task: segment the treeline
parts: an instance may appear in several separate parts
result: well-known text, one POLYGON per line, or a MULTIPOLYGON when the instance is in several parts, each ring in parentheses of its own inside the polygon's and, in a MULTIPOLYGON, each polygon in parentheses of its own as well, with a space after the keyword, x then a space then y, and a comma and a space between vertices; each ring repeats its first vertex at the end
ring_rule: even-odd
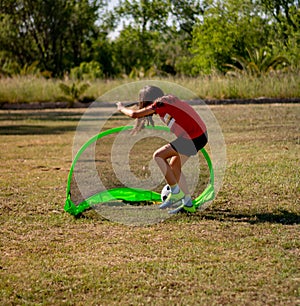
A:
POLYGON ((258 76, 276 71, 299 71, 300 59, 300 12, 299 1, 285 0, 205 0, 201 1, 165 0, 144 0, 120 1, 117 6, 110 8, 109 1, 99 0, 1 0, 0 9, 0 76, 36 74, 46 77, 60 77, 68 75, 74 79, 117 78, 124 76, 137 77, 148 77, 172 75, 195 76, 214 73, 247 74, 258 76))

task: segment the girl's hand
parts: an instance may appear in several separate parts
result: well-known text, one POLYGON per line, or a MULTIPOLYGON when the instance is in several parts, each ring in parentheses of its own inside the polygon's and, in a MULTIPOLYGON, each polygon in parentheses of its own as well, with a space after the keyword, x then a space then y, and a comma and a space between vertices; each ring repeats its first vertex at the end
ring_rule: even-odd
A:
POLYGON ((124 104, 123 106, 122 102, 117 102, 116 105, 117 105, 117 109, 120 111, 124 108, 124 104))

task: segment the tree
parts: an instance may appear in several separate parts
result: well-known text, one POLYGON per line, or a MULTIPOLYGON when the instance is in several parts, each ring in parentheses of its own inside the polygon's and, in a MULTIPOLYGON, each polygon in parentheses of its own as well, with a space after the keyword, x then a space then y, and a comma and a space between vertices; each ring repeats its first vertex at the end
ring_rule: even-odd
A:
POLYGON ((142 68, 145 70, 149 70, 154 63, 155 51, 155 42, 157 39, 157 32, 152 32, 148 31, 142 32, 138 29, 133 28, 132 26, 128 26, 122 30, 119 37, 115 42, 115 57, 118 63, 125 74, 129 75, 133 68, 138 69, 142 68))
POLYGON ((118 6, 116 10, 117 15, 121 18, 128 18, 132 27, 138 30, 142 33, 144 33, 147 31, 163 31, 163 29, 167 27, 168 12, 169 4, 167 0, 134 0, 130 1, 126 0, 124 1, 120 1, 118 6))
POLYGON ((184 33, 186 39, 191 40, 193 35, 193 29, 194 25, 198 22, 200 17, 204 14, 204 8, 201 4, 201 1, 181 0, 170 0, 170 7, 171 19, 178 29, 178 33, 182 34, 184 33))
POLYGON ((192 49, 194 56, 190 66, 192 75, 196 75, 201 72, 204 73, 209 73, 214 70, 225 71, 224 63, 230 63, 233 55, 245 56, 247 48, 259 48, 268 44, 269 37, 271 30, 268 18, 262 16, 260 8, 256 3, 251 1, 231 0, 225 1, 215 1, 208 7, 204 13, 203 18, 194 28, 193 34, 192 49))
POLYGON ((132 70, 137 71, 141 69, 145 71, 149 70, 152 67, 160 63, 154 60, 157 59, 157 52, 159 52, 159 42, 164 35, 165 30, 167 29, 168 9, 167 10, 168 1, 160 0, 153 0, 129 1, 121 1, 115 12, 117 19, 131 21, 124 24, 119 36, 115 41, 115 57, 118 63, 125 74, 130 74, 132 70))
POLYGON ((64 71, 69 69, 73 66, 78 66, 82 60, 85 60, 85 50, 90 48, 92 40, 98 37, 98 29, 95 23, 98 17, 98 10, 104 5, 102 0, 25 0, 3 0, 1 8, 0 28, 4 27, 7 31, 1 30, 0 35, 0 48, 6 52, 11 54, 21 66, 38 61, 40 70, 47 70, 52 72, 54 76, 61 75, 64 71))
POLYGON ((272 19, 272 25, 275 33, 273 43, 274 49, 276 49, 280 52, 284 52, 290 59, 291 63, 293 67, 300 67, 300 2, 292 0, 260 0, 266 15, 267 13, 272 19))
POLYGON ((295 31, 299 31, 300 25, 300 3, 299 1, 291 0, 260 0, 262 5, 265 9, 267 14, 271 15, 275 19, 277 23, 285 28, 290 27, 295 31))

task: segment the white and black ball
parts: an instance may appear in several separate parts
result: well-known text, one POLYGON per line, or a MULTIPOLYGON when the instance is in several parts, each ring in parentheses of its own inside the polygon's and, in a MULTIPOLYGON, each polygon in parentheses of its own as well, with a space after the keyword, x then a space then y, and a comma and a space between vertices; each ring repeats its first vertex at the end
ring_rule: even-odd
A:
POLYGON ((161 192, 161 198, 162 202, 166 200, 171 191, 171 189, 169 185, 168 184, 164 186, 161 192))

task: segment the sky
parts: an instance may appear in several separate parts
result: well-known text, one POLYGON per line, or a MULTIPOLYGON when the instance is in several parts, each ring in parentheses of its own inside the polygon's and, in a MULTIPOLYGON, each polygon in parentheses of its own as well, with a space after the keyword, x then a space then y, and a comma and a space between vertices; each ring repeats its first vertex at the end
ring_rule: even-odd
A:
MULTIPOLYGON (((109 33, 108 37, 109 36, 112 40, 113 39, 117 37, 122 27, 121 23, 114 32, 109 33)), ((119 4, 119 0, 111 0, 109 1, 108 2, 108 9, 110 10, 112 9, 119 4)))
POLYGON ((108 8, 110 9, 117 5, 118 5, 119 1, 120 0, 110 0, 112 1, 108 1, 108 8))

